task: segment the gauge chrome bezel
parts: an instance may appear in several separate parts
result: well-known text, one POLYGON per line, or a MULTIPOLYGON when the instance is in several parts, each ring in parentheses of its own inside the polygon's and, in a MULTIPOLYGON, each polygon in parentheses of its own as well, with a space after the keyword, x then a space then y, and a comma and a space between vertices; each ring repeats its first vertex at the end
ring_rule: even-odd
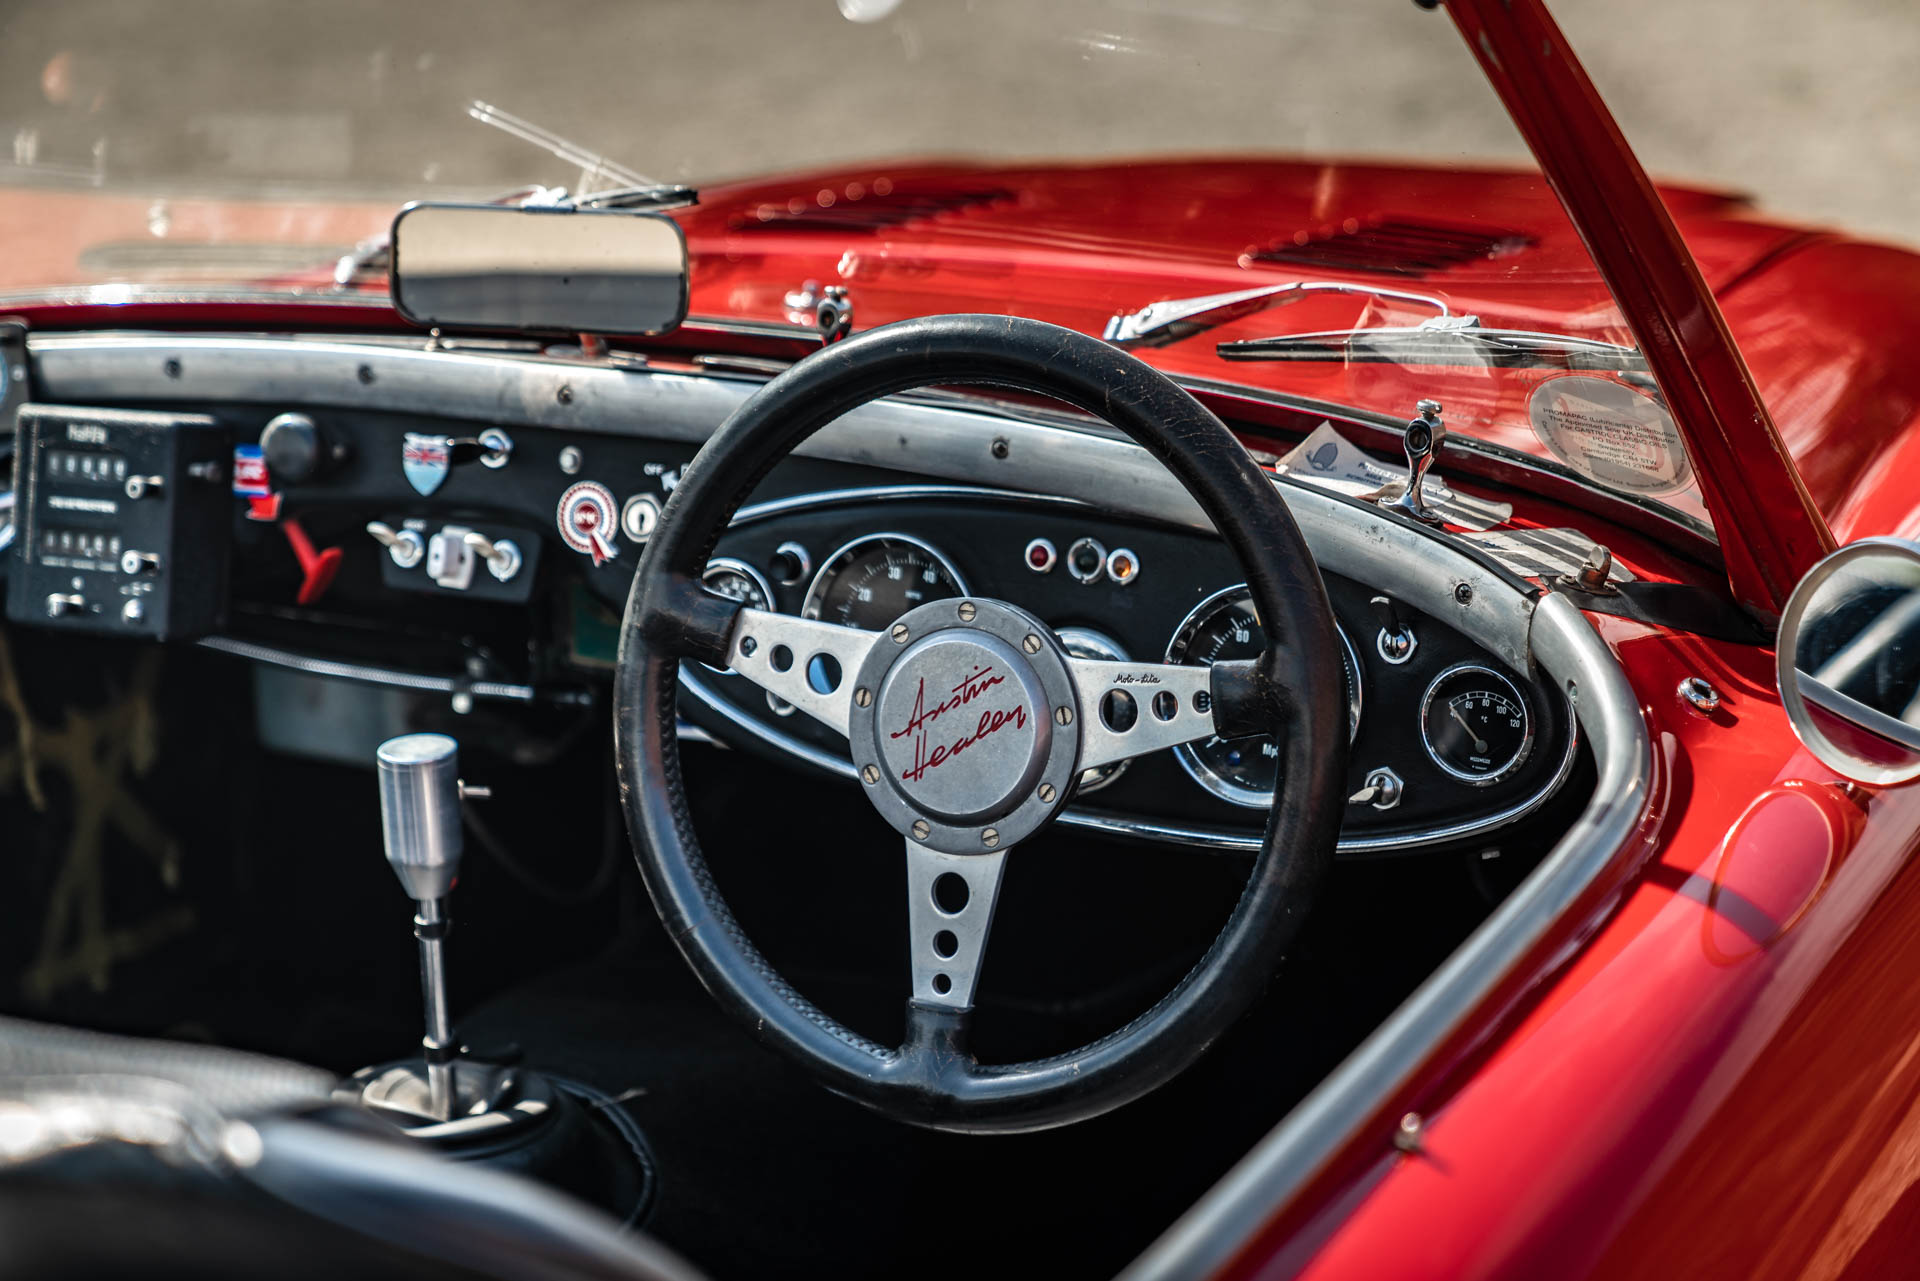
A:
MULTIPOLYGON (((705 590, 708 576, 718 570, 740 574, 749 579, 760 592, 768 610, 777 610, 778 602, 767 579, 751 564, 733 557, 722 556, 710 559, 701 572, 700 583, 705 590)), ((730 669, 702 663, 708 670, 723 674, 730 674, 730 669)))
POLYGON ((836 575, 835 565, 857 549, 870 542, 893 541, 909 545, 925 553, 942 567, 958 588, 958 595, 973 595, 971 589, 948 557, 936 547, 922 539, 903 533, 888 531, 879 531, 861 535, 847 542, 825 557, 809 584, 803 600, 800 617, 821 621, 820 608, 827 585, 836 575))
POLYGON ((1509 677, 1481 662, 1465 661, 1446 667, 1430 681, 1421 698, 1418 711, 1420 735, 1423 746, 1432 763, 1450 777, 1476 787, 1490 786, 1511 776, 1529 759, 1536 735, 1536 716, 1520 686, 1509 677), (1505 686, 1511 693, 1523 716, 1524 728, 1521 746, 1511 760, 1494 772, 1482 775, 1465 773, 1446 763, 1435 749, 1428 731, 1428 712, 1439 686, 1451 677, 1468 672, 1485 675, 1505 686))
MULTIPOLYGON (((1193 744, 1181 744, 1172 749, 1176 761, 1194 781, 1211 794, 1234 805, 1252 809, 1270 809, 1274 799, 1273 791, 1257 791, 1229 780, 1203 762, 1193 744)), ((1205 598, 1186 615, 1172 633, 1165 648, 1164 662, 1179 663, 1174 653, 1183 637, 1234 597, 1245 596, 1251 600, 1251 592, 1246 583, 1222 588, 1205 598)), ((1348 700, 1350 734, 1349 744, 1356 740, 1361 721, 1364 692, 1364 676, 1357 650, 1344 628, 1336 620, 1335 629, 1345 650, 1354 677, 1348 700)))

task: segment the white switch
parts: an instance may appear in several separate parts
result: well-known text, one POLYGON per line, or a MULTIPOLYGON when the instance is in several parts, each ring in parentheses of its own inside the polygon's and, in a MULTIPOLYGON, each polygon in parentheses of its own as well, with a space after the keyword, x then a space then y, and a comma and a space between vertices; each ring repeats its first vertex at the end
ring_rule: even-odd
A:
POLYGON ((478 558, 474 550, 464 540, 471 531, 464 527, 446 526, 431 536, 428 545, 426 565, 428 575, 441 587, 464 592, 471 583, 478 558))

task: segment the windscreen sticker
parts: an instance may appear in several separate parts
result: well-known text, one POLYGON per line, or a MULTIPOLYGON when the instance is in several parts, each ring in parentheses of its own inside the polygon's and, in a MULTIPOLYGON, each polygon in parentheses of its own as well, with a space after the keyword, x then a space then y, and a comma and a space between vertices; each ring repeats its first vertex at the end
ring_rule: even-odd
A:
POLYGON ((1666 496, 1686 489, 1692 481, 1691 465, 1674 421, 1660 400, 1624 383, 1586 375, 1570 375, 1547 380, 1534 391, 1529 402, 1529 419, 1535 435, 1558 459, 1585 478, 1613 490, 1643 496, 1666 496))
MULTIPOLYGON (((1327 420, 1323 422, 1275 466, 1280 474, 1353 497, 1370 497, 1384 492, 1390 496, 1404 487, 1406 468, 1404 462, 1397 468, 1380 463, 1346 439, 1327 420)), ((1429 473, 1424 484, 1424 497, 1448 523, 1464 529, 1484 530, 1506 522, 1512 515, 1511 505, 1482 499, 1453 491, 1437 473, 1429 473)))

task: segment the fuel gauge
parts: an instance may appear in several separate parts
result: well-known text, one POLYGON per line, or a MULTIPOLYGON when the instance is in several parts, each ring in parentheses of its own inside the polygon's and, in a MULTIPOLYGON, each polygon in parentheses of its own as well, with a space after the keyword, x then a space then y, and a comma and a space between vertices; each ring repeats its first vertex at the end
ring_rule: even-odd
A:
POLYGON ((1533 729, 1526 699, 1512 681, 1489 668, 1475 664, 1460 664, 1443 671, 1427 688, 1421 710, 1422 737, 1429 755, 1448 775, 1477 786, 1485 786, 1509 775, 1523 763, 1532 747, 1533 729))

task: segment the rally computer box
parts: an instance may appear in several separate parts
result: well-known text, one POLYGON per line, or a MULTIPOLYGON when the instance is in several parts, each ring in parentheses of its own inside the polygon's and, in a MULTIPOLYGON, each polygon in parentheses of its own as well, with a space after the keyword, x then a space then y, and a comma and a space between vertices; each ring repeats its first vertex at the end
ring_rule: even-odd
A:
POLYGON ((209 416, 185 413, 106 410, 28 403, 19 408, 15 458, 16 537, 7 595, 7 615, 13 622, 158 640, 190 638, 214 631, 225 618, 230 550, 231 498, 227 485, 228 433, 209 416))

